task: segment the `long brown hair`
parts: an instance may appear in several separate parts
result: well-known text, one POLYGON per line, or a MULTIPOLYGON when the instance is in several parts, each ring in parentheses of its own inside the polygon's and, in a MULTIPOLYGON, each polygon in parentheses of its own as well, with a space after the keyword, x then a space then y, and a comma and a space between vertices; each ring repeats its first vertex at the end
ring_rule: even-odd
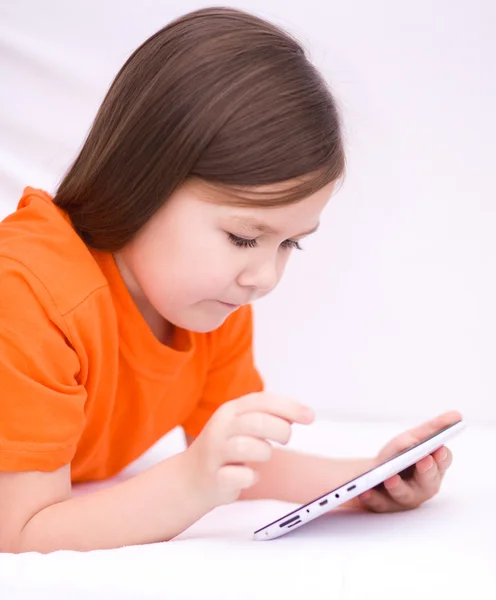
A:
POLYGON ((308 59, 298 42, 275 26, 255 16, 231 8, 210 8, 192 12, 174 21, 153 35, 134 51, 115 78, 98 112, 81 151, 61 182, 53 201, 68 214, 78 234, 91 247, 108 251, 120 250, 154 214, 177 187, 190 178, 199 178, 228 192, 230 201, 239 205, 255 204, 270 206, 298 201, 343 176, 345 161, 339 117, 334 100, 322 77, 308 59), (287 182, 278 193, 264 193, 263 185, 287 182), (245 195, 255 187, 259 192, 245 195))

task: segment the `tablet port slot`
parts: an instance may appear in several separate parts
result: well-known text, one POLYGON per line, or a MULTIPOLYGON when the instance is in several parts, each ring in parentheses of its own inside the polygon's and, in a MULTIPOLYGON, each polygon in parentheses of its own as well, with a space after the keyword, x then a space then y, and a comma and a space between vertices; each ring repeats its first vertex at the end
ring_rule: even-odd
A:
POLYGON ((348 486, 347 491, 351 491, 356 488, 356 485, 353 485, 349 487, 348 486))
POLYGON ((279 525, 281 528, 301 519, 299 515, 296 515, 296 516, 289 519, 285 521, 279 525))
POLYGON ((328 499, 324 499, 323 501, 319 502, 319 505, 322 506, 326 505, 328 503, 328 499))
POLYGON ((301 523, 301 520, 298 520, 294 522, 289 525, 288 524, 288 528, 291 528, 301 523))

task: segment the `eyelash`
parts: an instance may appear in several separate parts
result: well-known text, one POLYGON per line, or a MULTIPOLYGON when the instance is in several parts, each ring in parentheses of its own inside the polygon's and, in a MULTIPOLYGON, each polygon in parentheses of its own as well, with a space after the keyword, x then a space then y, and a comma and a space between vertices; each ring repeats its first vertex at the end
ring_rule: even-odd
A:
MULTIPOLYGON (((243 248, 253 248, 258 246, 256 239, 249 239, 240 237, 230 233, 228 233, 229 239, 235 246, 243 248)), ((288 249, 292 249, 303 250, 299 242, 291 240, 285 240, 282 244, 283 248, 288 249)))

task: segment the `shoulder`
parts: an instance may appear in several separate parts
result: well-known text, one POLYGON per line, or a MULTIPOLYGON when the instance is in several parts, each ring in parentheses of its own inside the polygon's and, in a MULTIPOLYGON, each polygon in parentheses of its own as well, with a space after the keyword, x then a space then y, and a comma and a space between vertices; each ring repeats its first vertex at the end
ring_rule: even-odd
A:
POLYGON ((108 285, 107 281, 90 251, 76 233, 68 220, 52 202, 50 196, 43 191, 32 188, 26 188, 16 211, 0 223, 0 288, 5 289, 13 284, 14 280, 22 279, 35 295, 50 303, 62 315, 69 313, 95 291, 108 285))

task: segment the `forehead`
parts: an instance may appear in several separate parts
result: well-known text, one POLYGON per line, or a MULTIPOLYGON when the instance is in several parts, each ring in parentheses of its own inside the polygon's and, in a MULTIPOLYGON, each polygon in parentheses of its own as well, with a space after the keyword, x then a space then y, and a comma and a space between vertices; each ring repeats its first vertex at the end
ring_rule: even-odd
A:
MULTIPOLYGON (((262 234, 275 235, 279 235, 284 234, 288 225, 286 222, 281 229, 281 225, 272 225, 268 224, 267 220, 260 220, 249 215, 245 216, 239 215, 232 215, 229 220, 229 222, 234 229, 239 232, 244 232, 248 235, 258 235, 262 234)), ((295 227, 296 221, 291 222, 292 235, 303 236, 313 233, 319 228, 319 221, 317 220, 314 225, 309 225, 307 229, 301 230, 301 224, 297 232, 295 227)), ((302 224, 301 219, 297 223, 302 224)))
POLYGON ((233 206, 229 212, 230 218, 236 221, 245 223, 247 228, 258 229, 261 233, 278 233, 288 228, 300 230, 305 233, 315 230, 318 226, 320 215, 330 198, 332 191, 332 187, 322 189, 307 197, 292 203, 271 207, 264 206, 240 207, 233 206))
POLYGON ((300 224, 305 227, 315 227, 318 222, 320 214, 332 195, 335 184, 331 183, 301 200, 277 205, 271 205, 270 196, 282 191, 280 186, 265 186, 257 189, 253 188, 253 205, 249 201, 250 195, 245 195, 246 204, 240 206, 235 195, 229 197, 229 192, 226 188, 219 190, 213 185, 205 185, 201 183, 190 188, 197 199, 212 204, 216 213, 246 228, 257 229, 263 233, 270 233, 287 225, 300 224), (267 198, 264 205, 264 195, 267 198))

